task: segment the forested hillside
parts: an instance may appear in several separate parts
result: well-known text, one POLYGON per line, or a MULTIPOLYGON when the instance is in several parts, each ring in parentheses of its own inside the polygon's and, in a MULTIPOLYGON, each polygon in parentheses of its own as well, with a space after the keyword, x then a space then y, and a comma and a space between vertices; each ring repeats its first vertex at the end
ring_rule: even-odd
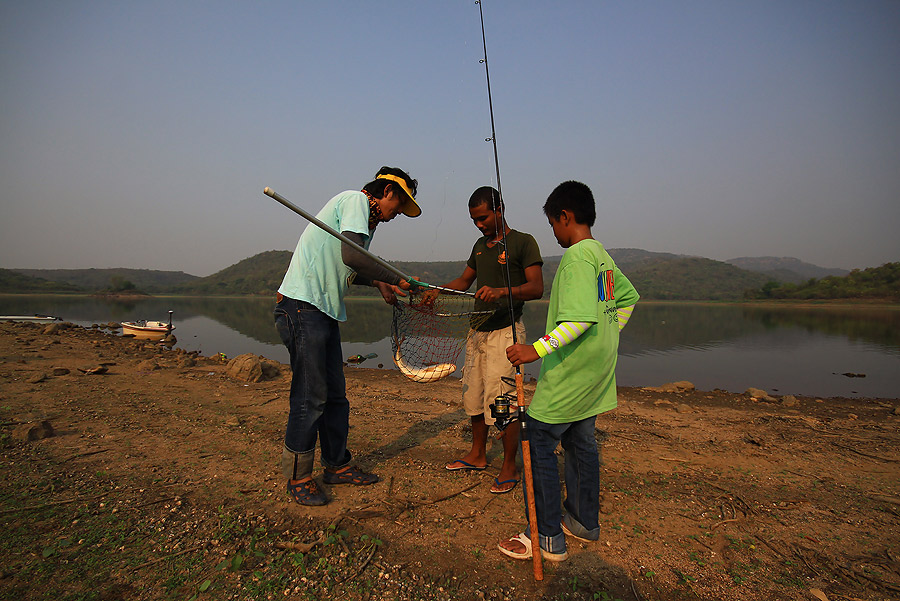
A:
POLYGON ((180 294, 203 295, 274 295, 290 262, 291 251, 272 251, 264 252, 243 260, 211 275, 172 288, 171 292, 180 294))
MULTIPOLYGON (((769 280, 766 276, 742 270, 726 263, 700 258, 685 258, 665 253, 652 253, 635 249, 611 249, 610 254, 619 263, 618 255, 622 255, 621 268, 638 289, 644 299, 693 300, 738 300, 744 297, 748 289, 759 289, 769 280)), ((210 276, 176 288, 175 292, 186 294, 211 295, 274 294, 280 284, 291 257, 290 251, 269 251, 244 260, 210 276)), ((398 261, 391 263, 403 272, 431 284, 443 285, 461 275, 465 267, 465 261, 428 262, 398 261)), ((549 297, 551 286, 561 255, 544 257, 545 298, 549 297)), ((370 296, 379 294, 375 289, 362 286, 351 286, 351 296, 370 296)))
POLYGON ((25 275, 16 271, 5 269, 0 269, 0 293, 26 293, 49 292, 76 292, 80 291, 78 287, 64 282, 51 281, 47 279, 25 275))
POLYGON ((830 276, 818 280, 813 278, 802 284, 778 284, 772 281, 766 284, 752 296, 753 298, 768 299, 866 299, 900 300, 900 262, 891 262, 878 267, 852 271, 844 277, 830 276))
POLYGON ((743 298, 748 290, 758 289, 770 279, 764 275, 743 270, 729 264, 704 258, 680 258, 637 267, 632 271, 625 270, 626 275, 641 295, 642 299, 673 300, 737 300, 743 298))
POLYGON ((197 277, 180 271, 166 271, 143 269, 117 268, 107 268, 97 269, 16 269, 12 271, 32 277, 69 284, 75 288, 90 292, 110 290, 134 289, 152 293, 162 293, 170 290, 176 285, 198 279, 197 277))
MULTIPOLYGON (((764 273, 749 271, 728 263, 702 258, 632 249, 609 249, 609 253, 638 290, 644 300, 704 300, 860 298, 899 299, 898 280, 899 263, 889 263, 881 267, 854 271, 845 276, 828 276, 821 279, 810 279, 801 284, 779 282, 764 273)), ((250 257, 202 279, 180 272, 122 269, 58 270, 0 270, 0 292, 94 292, 104 290, 140 290, 157 294, 212 295, 275 295, 290 261, 291 252, 272 250, 250 257), (60 278, 58 282, 24 276, 23 271, 38 272, 60 278)), ((405 273, 431 284, 445 284, 463 273, 465 261, 420 262, 397 261, 392 264, 405 273)), ((544 256, 545 299, 549 297, 551 285, 562 255, 544 256)), ((376 289, 352 285, 350 294, 354 296, 378 295, 376 289)), ((760 257, 756 267, 773 266, 765 257, 760 257)), ((815 267, 798 261, 780 260, 774 264, 798 264, 815 267)))

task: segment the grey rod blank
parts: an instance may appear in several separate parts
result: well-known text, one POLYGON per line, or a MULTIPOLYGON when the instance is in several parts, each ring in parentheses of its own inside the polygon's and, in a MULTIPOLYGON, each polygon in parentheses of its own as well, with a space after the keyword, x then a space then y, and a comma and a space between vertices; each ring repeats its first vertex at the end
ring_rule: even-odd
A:
POLYGON ((403 280, 411 283, 414 281, 412 277, 404 273, 395 267, 335 230, 314 216, 292 203, 270 188, 266 187, 263 192, 284 206, 300 215, 312 223, 338 239, 354 248, 381 266, 395 274, 403 280))
POLYGON ((304 210, 292 203, 267 186, 264 190, 264 194, 274 199, 286 207, 300 215, 312 223, 338 239, 356 249, 383 267, 411 284, 448 293, 469 296, 475 296, 473 292, 462 291, 434 285, 419 281, 413 278, 356 243, 304 210))

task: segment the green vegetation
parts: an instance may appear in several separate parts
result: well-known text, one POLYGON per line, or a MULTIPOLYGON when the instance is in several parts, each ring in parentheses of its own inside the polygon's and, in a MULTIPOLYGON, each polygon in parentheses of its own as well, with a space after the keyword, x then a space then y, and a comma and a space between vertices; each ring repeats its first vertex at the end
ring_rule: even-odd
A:
POLYGON ((851 271, 846 277, 828 276, 819 280, 812 278, 802 284, 782 284, 772 281, 767 282, 760 289, 748 293, 747 297, 757 299, 790 299, 809 300, 832 299, 866 299, 895 300, 900 299, 900 262, 891 262, 878 267, 851 271))
POLYGON ((33 277, 16 271, 5 269, 0 269, 0 293, 23 293, 46 292, 79 292, 80 290, 77 286, 67 283, 56 281, 52 281, 39 277, 33 277))

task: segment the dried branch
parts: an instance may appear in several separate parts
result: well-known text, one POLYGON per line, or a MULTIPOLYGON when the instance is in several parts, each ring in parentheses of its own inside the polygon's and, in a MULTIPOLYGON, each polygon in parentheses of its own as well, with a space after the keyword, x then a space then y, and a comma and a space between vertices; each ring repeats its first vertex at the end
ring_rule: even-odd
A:
POLYGON ((130 569, 131 573, 157 563, 188 553, 198 550, 203 548, 205 545, 201 544, 157 559, 150 561, 130 569))
POLYGON ((316 546, 324 543, 326 539, 325 536, 309 543, 275 541, 274 546, 279 549, 297 551, 295 552, 307 553, 313 549, 316 546))

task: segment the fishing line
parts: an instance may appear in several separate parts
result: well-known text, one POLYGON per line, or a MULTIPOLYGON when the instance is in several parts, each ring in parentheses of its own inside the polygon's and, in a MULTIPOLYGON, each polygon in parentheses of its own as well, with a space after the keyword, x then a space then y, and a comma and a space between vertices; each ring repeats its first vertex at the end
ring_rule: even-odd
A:
MULTIPOLYGON (((483 58, 479 61, 484 64, 486 77, 491 129, 491 136, 484 140, 492 142, 497 188, 502 206, 503 200, 498 151, 490 81, 482 3, 481 0, 476 0, 480 15, 483 46, 483 58)), ((509 250, 507 245, 506 226, 506 213, 504 207, 500 226, 502 233, 502 250, 506 253, 505 270, 508 303, 511 321, 512 340, 514 345, 518 343, 515 324, 514 305, 512 295, 512 288, 509 267, 509 250)), ((493 212, 497 211, 496 201, 491 194, 493 212)), ((521 369, 517 365, 516 370, 517 374, 521 377, 521 369)))
MULTIPOLYGON (((532 549, 533 576, 536 581, 543 581, 542 557, 534 494, 534 480, 532 468, 529 435, 525 418, 526 405, 524 399, 523 379, 521 366, 516 366, 515 373, 516 400, 518 408, 518 420, 520 427, 524 477, 527 501, 527 516, 532 549)), ((491 137, 486 140, 492 141, 497 182, 497 190, 502 208, 503 199, 500 176, 500 170, 490 82, 483 13, 482 0, 476 0, 480 14, 484 55, 482 61, 485 67, 491 124, 491 137)), ((501 212, 502 251, 506 253, 505 270, 511 322, 510 326, 513 345, 517 344, 516 324, 509 264, 510 258, 506 233, 505 209, 501 212)), ((496 213, 497 206, 492 194, 492 207, 496 213)))

